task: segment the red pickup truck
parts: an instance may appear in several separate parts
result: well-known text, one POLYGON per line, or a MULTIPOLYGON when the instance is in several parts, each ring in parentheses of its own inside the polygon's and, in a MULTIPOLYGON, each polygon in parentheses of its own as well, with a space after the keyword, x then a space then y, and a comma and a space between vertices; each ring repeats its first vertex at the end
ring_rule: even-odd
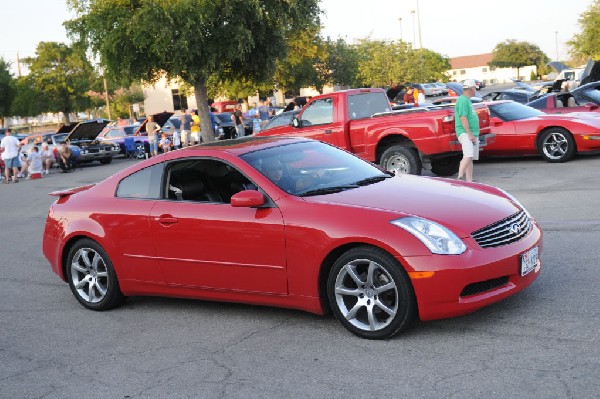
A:
MULTIPOLYGON (((392 111, 386 95, 383 89, 369 88, 340 91, 313 97, 293 120, 291 125, 278 127, 261 131, 258 136, 287 135, 300 136, 319 140, 330 143, 353 153, 364 159, 378 164, 384 169, 398 173, 420 174, 423 167, 440 176, 450 176, 457 172, 462 153, 455 131, 454 110, 453 105, 446 105, 414 108, 405 110, 392 111)), ((489 120, 489 110, 485 104, 473 104, 480 119, 480 143, 483 147, 495 137, 490 133, 489 120)))

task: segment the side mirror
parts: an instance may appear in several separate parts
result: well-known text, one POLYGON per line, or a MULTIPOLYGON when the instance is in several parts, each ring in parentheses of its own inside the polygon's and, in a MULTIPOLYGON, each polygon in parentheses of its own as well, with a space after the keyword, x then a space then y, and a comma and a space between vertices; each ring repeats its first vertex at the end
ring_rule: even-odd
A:
POLYGON ((296 117, 295 116, 292 120, 292 123, 293 127, 298 128, 302 126, 301 120, 300 120, 296 117))
POLYGON ((504 123, 500 118, 496 117, 491 117, 490 120, 490 125, 493 126, 499 126, 503 124, 504 123))
POLYGON ((258 191, 254 190, 244 190, 233 195, 230 202, 233 207, 257 207, 261 206, 265 204, 265 199, 263 194, 258 191))

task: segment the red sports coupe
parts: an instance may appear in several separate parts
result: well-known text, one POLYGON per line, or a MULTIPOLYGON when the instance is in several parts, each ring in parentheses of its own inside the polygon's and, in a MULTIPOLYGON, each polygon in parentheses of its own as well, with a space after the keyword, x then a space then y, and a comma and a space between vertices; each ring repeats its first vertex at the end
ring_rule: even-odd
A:
POLYGON ((305 139, 256 137, 184 148, 144 160, 96 184, 50 193, 58 198, 50 208, 44 233, 43 250, 55 273, 68 283, 75 297, 86 309, 105 310, 120 304, 126 296, 153 295, 193 298, 295 308, 323 315, 331 310, 347 330, 363 338, 383 339, 407 329, 415 319, 428 320, 463 315, 519 292, 536 280, 541 268, 542 233, 536 222, 516 199, 496 187, 453 180, 403 175, 396 177, 349 153, 324 143, 305 139))
POLYGON ((565 162, 571 159, 578 153, 595 152, 600 150, 600 114, 587 112, 582 112, 563 114, 547 114, 525 105, 511 101, 499 101, 497 102, 486 102, 491 114, 490 124, 492 131, 496 136, 495 142, 488 143, 481 155, 507 156, 520 155, 540 155, 549 162, 565 162))

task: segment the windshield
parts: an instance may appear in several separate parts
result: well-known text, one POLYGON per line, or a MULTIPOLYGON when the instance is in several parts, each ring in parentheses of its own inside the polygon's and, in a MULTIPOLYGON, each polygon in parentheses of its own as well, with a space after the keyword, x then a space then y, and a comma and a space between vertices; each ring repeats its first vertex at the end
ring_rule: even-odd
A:
POLYGON ((337 148, 321 142, 307 142, 293 143, 256 151, 242 155, 241 158, 264 175, 272 182, 287 193, 300 196, 319 195, 337 192, 369 184, 373 184, 392 176, 369 163, 357 157, 337 148))
POLYGON ((597 104, 600 104, 600 86, 597 86, 592 89, 583 91, 581 94, 587 98, 593 101, 597 104))
POLYGON ((489 105, 490 113, 492 117, 498 117, 504 121, 508 121, 519 120, 536 117, 540 115, 544 115, 544 113, 540 111, 525 105, 515 102, 506 102, 497 104, 489 105))
POLYGON ((56 134, 53 136, 55 144, 61 144, 66 138, 69 134, 70 133, 63 133, 59 134, 56 134))

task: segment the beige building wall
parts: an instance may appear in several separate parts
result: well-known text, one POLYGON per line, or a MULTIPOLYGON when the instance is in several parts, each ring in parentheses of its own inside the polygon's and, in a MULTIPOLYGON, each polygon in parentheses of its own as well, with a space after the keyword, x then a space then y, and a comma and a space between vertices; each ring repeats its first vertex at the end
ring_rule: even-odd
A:
MULTIPOLYGON (((174 104, 172 90, 178 89, 178 85, 174 82, 170 81, 163 77, 158 82, 153 85, 146 85, 143 90, 145 95, 144 106, 144 110, 146 114, 152 114, 165 111, 172 112, 179 112, 174 109, 174 104)), ((196 109, 197 107, 195 96, 189 96, 187 100, 188 109, 196 109)))

